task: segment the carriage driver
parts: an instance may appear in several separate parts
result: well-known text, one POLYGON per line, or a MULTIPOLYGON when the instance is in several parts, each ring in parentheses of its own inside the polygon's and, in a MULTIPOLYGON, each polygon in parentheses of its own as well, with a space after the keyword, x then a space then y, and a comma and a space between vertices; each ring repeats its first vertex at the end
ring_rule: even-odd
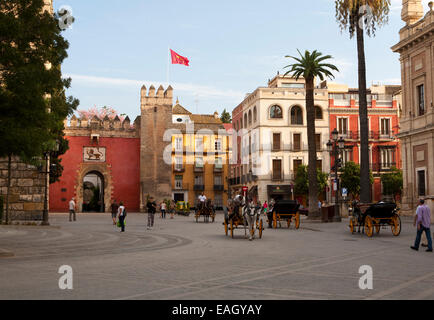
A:
POLYGON ((239 215, 239 210, 241 205, 242 207, 244 204, 244 198, 241 191, 240 191, 238 195, 237 194, 233 200, 234 207, 232 212, 229 218, 231 218, 235 215, 239 215))
POLYGON ((207 198, 204 194, 203 192, 201 195, 200 194, 198 198, 199 202, 199 209, 203 209, 205 206, 205 205, 207 198))

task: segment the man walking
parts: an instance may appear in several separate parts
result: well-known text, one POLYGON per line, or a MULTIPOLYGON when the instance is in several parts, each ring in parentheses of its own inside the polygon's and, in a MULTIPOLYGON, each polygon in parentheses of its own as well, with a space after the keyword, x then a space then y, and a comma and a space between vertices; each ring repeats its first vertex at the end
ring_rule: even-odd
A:
POLYGON ((74 197, 70 200, 69 205, 69 219, 70 223, 72 220, 72 215, 75 222, 76 220, 75 203, 75 199, 74 197))
POLYGON ((420 204, 416 211, 416 215, 414 219, 414 226, 417 226, 417 235, 414 246, 411 247, 411 249, 418 251, 421 240, 422 233, 425 232, 427 239, 428 243, 428 247, 427 252, 431 252, 433 251, 431 234, 430 229, 431 222, 430 211, 429 207, 425 205, 424 200, 420 200, 420 204))
POLYGON ((125 205, 124 207, 122 200, 119 205, 118 211, 119 215, 119 219, 121 230, 121 232, 125 232, 125 219, 127 214, 126 212, 125 205))
POLYGON ((147 204, 148 212, 148 222, 147 229, 151 231, 154 225, 154 214, 155 216, 157 206, 155 201, 154 201, 153 197, 150 197, 147 204))
POLYGON ((118 212, 119 205, 117 203, 115 199, 114 201, 111 205, 111 211, 112 215, 113 225, 116 225, 116 219, 118 212))

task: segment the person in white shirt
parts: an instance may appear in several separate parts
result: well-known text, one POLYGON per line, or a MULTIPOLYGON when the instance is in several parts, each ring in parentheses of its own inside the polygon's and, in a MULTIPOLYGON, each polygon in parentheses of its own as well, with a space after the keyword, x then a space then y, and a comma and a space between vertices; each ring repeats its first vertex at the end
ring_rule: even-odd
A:
POLYGON ((124 207, 123 202, 120 202, 118 210, 119 220, 120 225, 121 229, 121 232, 125 232, 125 222, 126 214, 125 205, 124 207))
POLYGON ((75 203, 75 199, 74 197, 70 200, 69 205, 69 220, 71 223, 72 219, 72 215, 75 222, 76 220, 75 203))
POLYGON ((199 209, 200 209, 204 208, 207 198, 204 194, 203 192, 201 195, 200 194, 198 198, 199 202, 199 209))

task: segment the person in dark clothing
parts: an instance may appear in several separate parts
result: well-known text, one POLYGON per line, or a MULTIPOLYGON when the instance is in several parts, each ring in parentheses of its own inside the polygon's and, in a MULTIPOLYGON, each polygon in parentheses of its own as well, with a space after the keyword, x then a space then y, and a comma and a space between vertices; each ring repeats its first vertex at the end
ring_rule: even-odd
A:
POLYGON ((119 205, 117 203, 115 199, 114 201, 111 205, 111 211, 112 215, 113 225, 116 225, 116 219, 118 212, 119 205))
POLYGON ((154 225, 154 218, 156 211, 157 205, 153 198, 154 197, 150 197, 147 203, 148 215, 148 222, 147 229, 151 231, 154 225))

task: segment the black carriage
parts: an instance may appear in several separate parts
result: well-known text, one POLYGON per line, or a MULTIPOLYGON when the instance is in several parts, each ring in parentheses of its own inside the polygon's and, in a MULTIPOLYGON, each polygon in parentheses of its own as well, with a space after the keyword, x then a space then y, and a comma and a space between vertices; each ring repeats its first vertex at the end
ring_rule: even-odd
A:
POLYGON ((198 223, 201 216, 204 218, 204 223, 209 223, 211 217, 211 222, 214 223, 216 214, 212 203, 209 199, 205 204, 198 203, 196 207, 195 216, 196 223, 198 223))
POLYGON ((377 202, 379 203, 368 205, 361 205, 354 202, 352 206, 349 228, 353 234, 358 226, 360 231, 361 226, 368 237, 372 237, 374 234, 374 229, 378 235, 381 229, 386 229, 390 227, 393 235, 395 236, 399 236, 401 232, 401 220, 398 212, 399 210, 394 202, 377 202))
POLYGON ((268 216, 268 220, 269 226, 272 226, 272 228, 277 228, 277 226, 282 227, 281 222, 285 220, 289 229, 292 221, 296 222, 295 223, 295 228, 299 230, 300 224, 300 214, 299 212, 300 204, 293 200, 278 200, 274 205, 267 214, 268 216))

